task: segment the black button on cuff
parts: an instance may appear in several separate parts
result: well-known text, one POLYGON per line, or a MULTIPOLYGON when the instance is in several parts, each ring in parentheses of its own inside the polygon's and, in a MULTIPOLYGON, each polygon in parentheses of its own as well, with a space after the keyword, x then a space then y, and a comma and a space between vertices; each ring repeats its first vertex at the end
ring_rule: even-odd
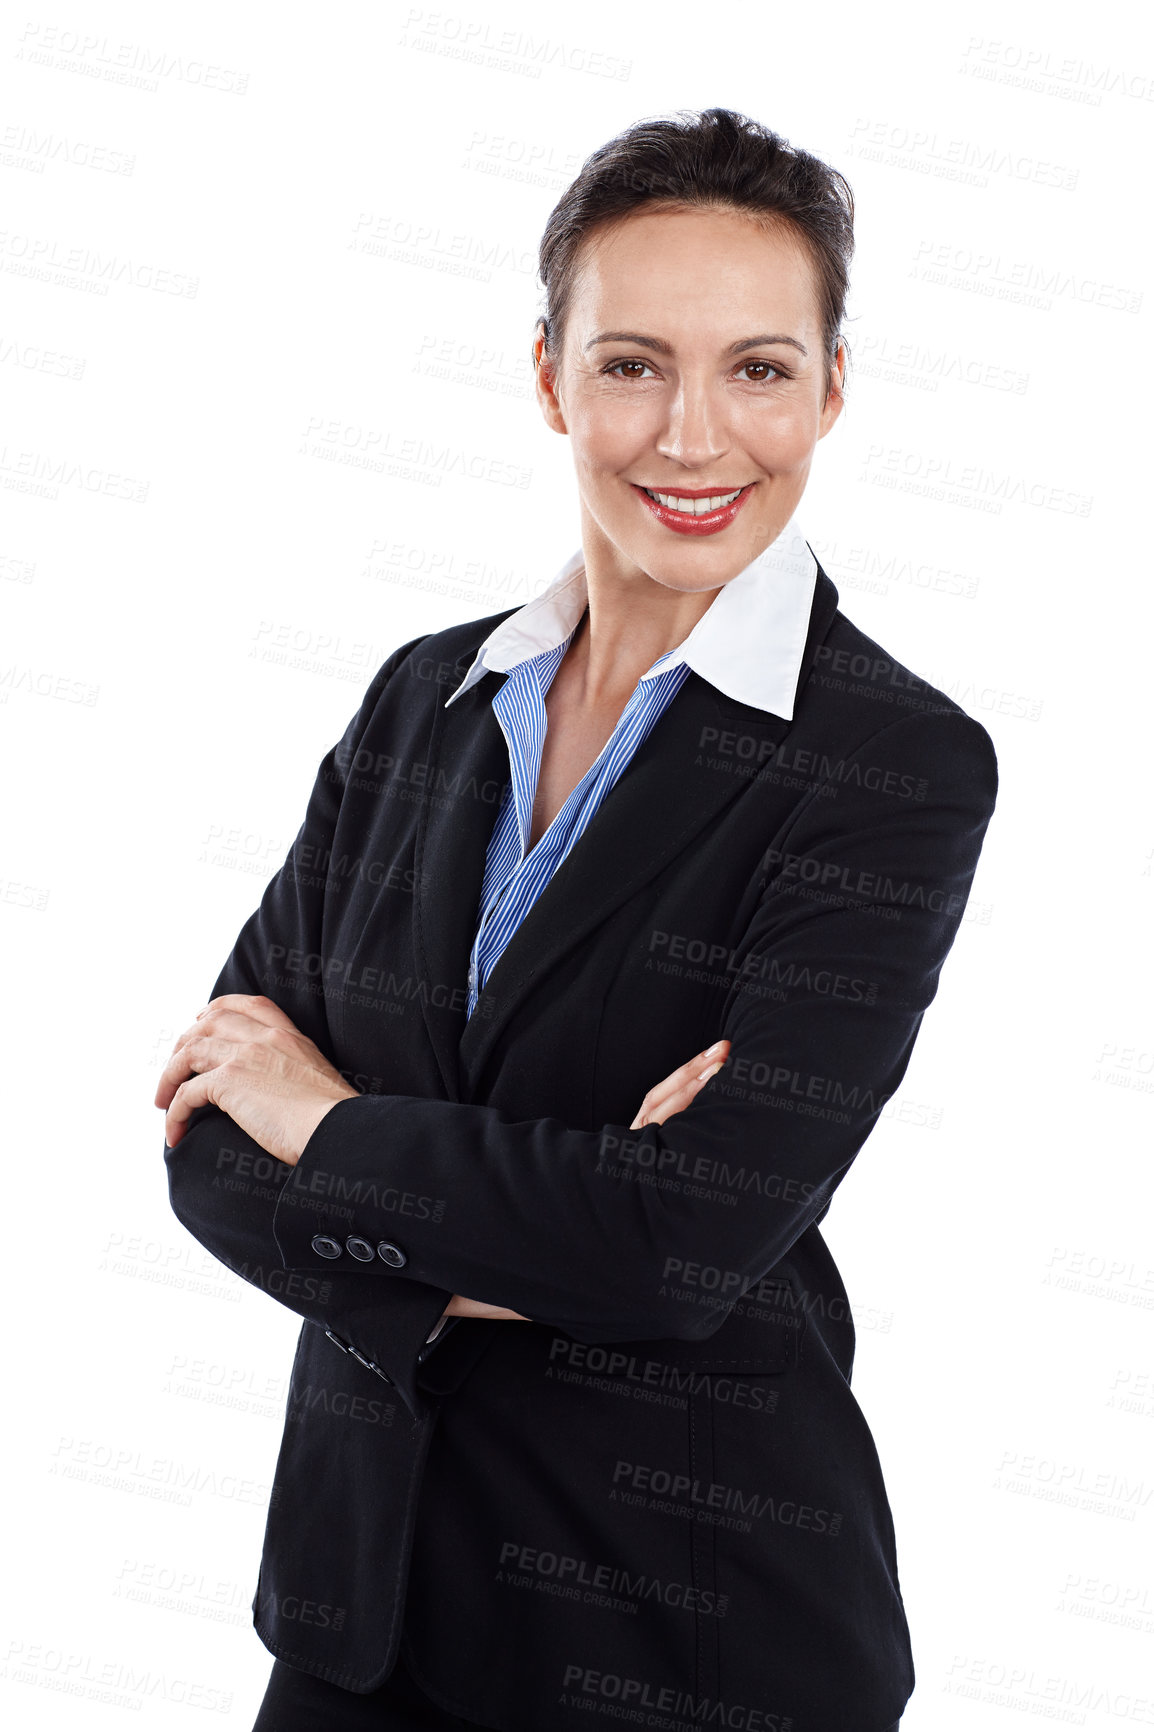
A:
POLYGON ((347 1237, 345 1243, 348 1251, 356 1260, 364 1262, 373 1261, 374 1253, 372 1244, 362 1237, 352 1235, 347 1237))
POLYGON ((391 1242, 384 1241, 377 1244, 377 1255, 388 1265, 395 1268, 400 1268, 405 1266, 407 1262, 407 1256, 399 1246, 391 1242))
POLYGON ((318 1234, 311 1239, 311 1249, 318 1255, 329 1260, 338 1259, 342 1254, 342 1248, 338 1240, 328 1235, 318 1234))

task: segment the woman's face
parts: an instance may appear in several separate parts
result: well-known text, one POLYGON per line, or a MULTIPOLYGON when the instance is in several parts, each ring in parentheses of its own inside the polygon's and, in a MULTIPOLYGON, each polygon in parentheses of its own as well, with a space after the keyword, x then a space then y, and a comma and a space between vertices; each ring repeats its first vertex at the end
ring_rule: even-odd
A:
POLYGON ((638 571, 682 592, 715 589, 736 575, 776 539, 803 495, 815 447, 841 413, 844 350, 833 367, 824 348, 814 270, 802 246, 783 225, 765 229, 740 211, 650 208, 590 237, 581 251, 557 373, 545 362, 540 334, 536 341, 538 398, 550 427, 570 436, 581 502, 583 547, 601 569, 625 579, 638 571), (710 499, 708 516, 687 515, 688 494, 710 499), (714 509, 718 497, 742 490, 735 504, 714 509), (645 490, 677 497, 665 505, 647 500, 645 490))

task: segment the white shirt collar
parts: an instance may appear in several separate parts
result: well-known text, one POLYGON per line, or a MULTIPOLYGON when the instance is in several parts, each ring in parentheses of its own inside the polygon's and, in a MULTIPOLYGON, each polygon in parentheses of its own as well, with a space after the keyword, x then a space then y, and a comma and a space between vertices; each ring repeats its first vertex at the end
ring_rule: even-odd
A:
MULTIPOLYGON (((662 673, 682 661, 726 696, 789 720, 792 714, 817 577, 817 562, 793 517, 772 544, 719 590, 710 606, 680 646, 662 661, 662 673)), ((507 672, 522 661, 557 646, 571 634, 588 604, 583 552, 579 547, 563 564, 548 587, 497 625, 482 643, 461 683, 445 702, 450 704, 490 671, 507 672)))

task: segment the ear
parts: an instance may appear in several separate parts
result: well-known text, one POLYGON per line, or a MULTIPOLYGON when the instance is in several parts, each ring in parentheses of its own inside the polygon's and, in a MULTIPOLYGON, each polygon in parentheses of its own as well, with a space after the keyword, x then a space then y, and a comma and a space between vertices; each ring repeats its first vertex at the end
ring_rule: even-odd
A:
POLYGON ((845 406, 844 387, 848 356, 847 346, 843 338, 839 337, 835 353, 829 368, 827 394, 820 413, 819 432, 818 437, 822 438, 829 432, 845 406))
POLYGON ((557 368, 547 355, 545 348, 545 326, 543 318, 538 318, 531 352, 535 371, 535 392, 537 400, 547 424, 553 431, 563 434, 568 432, 558 392, 557 368))

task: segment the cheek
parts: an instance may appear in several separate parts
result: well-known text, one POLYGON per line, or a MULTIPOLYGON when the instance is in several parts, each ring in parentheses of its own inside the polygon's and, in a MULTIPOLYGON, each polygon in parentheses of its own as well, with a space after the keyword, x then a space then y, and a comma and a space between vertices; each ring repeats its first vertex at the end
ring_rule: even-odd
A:
POLYGON ((577 462, 591 471, 603 470, 613 472, 625 467, 635 460, 639 449, 647 449, 652 443, 654 432, 651 413, 643 402, 599 402, 594 400, 581 403, 570 418, 569 429, 577 462))
POLYGON ((759 461, 766 470, 794 469, 802 466, 813 454, 819 430, 818 411, 812 403, 793 400, 769 407, 762 405, 758 413, 745 417, 741 430, 747 452, 754 461, 759 461))

